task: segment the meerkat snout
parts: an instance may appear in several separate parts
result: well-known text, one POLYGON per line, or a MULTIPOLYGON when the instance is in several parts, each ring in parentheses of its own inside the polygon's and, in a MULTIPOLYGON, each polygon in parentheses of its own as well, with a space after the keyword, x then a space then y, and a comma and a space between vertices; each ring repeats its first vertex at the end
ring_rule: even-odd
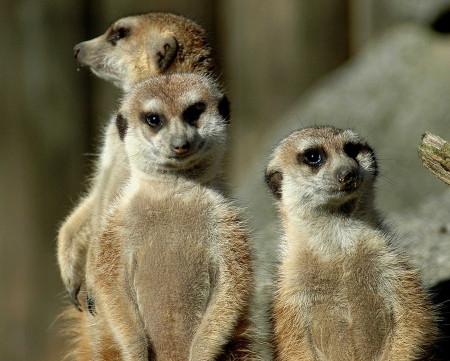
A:
POLYGON ((176 155, 178 156, 182 156, 187 154, 190 150, 190 144, 188 140, 187 140, 185 136, 174 136, 171 140, 170 144, 171 148, 176 155))
POLYGON ((336 172, 336 178, 338 183, 339 189, 340 190, 348 190, 355 189, 357 188, 359 184, 358 179, 359 179, 358 174, 358 170, 352 167, 346 166, 339 168, 336 172))
POLYGON ((78 55, 81 49, 81 48, 80 44, 78 44, 73 48, 74 54, 74 58, 77 59, 78 59, 78 55))

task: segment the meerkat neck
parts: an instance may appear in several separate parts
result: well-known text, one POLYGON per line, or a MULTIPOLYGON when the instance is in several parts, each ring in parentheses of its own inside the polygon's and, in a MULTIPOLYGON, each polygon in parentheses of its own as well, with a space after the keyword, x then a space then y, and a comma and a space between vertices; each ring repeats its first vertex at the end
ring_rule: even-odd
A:
POLYGON ((152 184, 153 187, 167 188, 168 184, 176 188, 191 188, 200 185, 207 187, 215 187, 220 175, 218 171, 213 172, 212 170, 200 171, 196 169, 189 173, 189 170, 177 171, 173 171, 169 169, 155 167, 151 172, 147 170, 144 171, 132 165, 131 168, 132 168, 130 184, 132 184, 133 188, 143 184, 152 184))
POLYGON ((376 210, 369 204, 363 204, 352 213, 341 212, 328 208, 316 208, 312 209, 304 207, 299 211, 294 212, 290 211, 282 211, 284 224, 285 234, 288 241, 288 247, 292 246, 293 249, 304 249, 304 247, 317 250, 322 254, 335 254, 351 252, 360 240, 358 236, 359 232, 364 230, 382 228, 382 223, 381 218, 376 210))

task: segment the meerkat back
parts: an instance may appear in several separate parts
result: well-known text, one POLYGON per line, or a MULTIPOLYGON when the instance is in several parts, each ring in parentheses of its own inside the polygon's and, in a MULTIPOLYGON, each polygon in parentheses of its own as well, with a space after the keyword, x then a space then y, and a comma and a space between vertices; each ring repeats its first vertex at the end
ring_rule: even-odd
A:
MULTIPOLYGON (((251 256, 246 233, 239 218, 239 212, 214 188, 220 173, 226 138, 226 126, 228 122, 228 102, 210 78, 192 73, 160 76, 149 79, 137 85, 124 100, 117 117, 117 127, 130 161, 131 177, 128 185, 108 218, 100 240, 91 245, 89 258, 92 262, 93 280, 87 283, 87 290, 94 301, 97 317, 107 320, 124 360, 146 360, 150 357, 159 360, 213 360, 218 359, 249 360, 256 359, 249 336, 248 306, 252 288, 252 275, 251 256)), ((95 335, 95 322, 91 322, 93 331, 95 335)))
MULTIPOLYGON (((112 82, 126 92, 137 82, 155 74, 191 71, 207 74, 212 74, 215 65, 211 56, 211 49, 207 43, 205 31, 196 23, 183 17, 167 13, 151 13, 149 14, 126 17, 118 20, 102 35, 94 39, 77 44, 74 49, 75 57, 82 66, 87 66, 99 77, 112 82)), ((113 119, 106 128, 99 158, 95 165, 96 171, 87 194, 61 226, 58 236, 58 260, 62 279, 72 302, 80 310, 82 308, 77 296, 85 275, 86 253, 92 238, 96 237, 101 219, 129 177, 129 165, 113 119)))
POLYGON ((353 131, 336 129, 331 127, 311 127, 295 132, 280 143, 273 153, 266 170, 266 179, 270 189, 277 199, 284 230, 283 246, 276 289, 273 299, 274 341, 276 360, 378 360, 388 361, 429 359, 426 353, 435 338, 434 312, 432 304, 422 285, 417 272, 394 245, 395 238, 384 225, 381 217, 374 207, 374 183, 378 173, 376 158, 370 146, 353 131))

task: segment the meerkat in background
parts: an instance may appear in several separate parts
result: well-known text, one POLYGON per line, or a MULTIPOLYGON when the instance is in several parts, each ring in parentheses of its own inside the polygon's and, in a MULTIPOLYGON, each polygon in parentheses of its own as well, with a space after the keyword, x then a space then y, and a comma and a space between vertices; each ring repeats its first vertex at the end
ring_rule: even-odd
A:
MULTIPOLYGON (((120 88, 126 91, 135 83, 147 77, 162 73, 185 72, 192 71, 212 75, 214 64, 204 29, 194 22, 183 17, 168 13, 152 13, 123 18, 115 22, 102 36, 76 45, 74 49, 76 59, 83 65, 89 67, 98 77, 111 81, 120 88)), ((129 165, 115 125, 115 118, 107 124, 100 156, 96 164, 96 169, 89 191, 63 223, 58 233, 58 260, 61 276, 73 304, 81 311, 82 307, 78 298, 78 293, 84 280, 87 249, 92 238, 97 236, 99 221, 129 177, 129 165)))
POLYGON ((207 42, 205 30, 195 22, 184 17, 168 13, 150 13, 141 15, 125 17, 118 20, 102 35, 94 39, 77 44, 74 48, 74 55, 81 65, 89 67, 94 74, 101 78, 112 82, 121 89, 128 90, 136 83, 154 74, 178 72, 196 72, 212 74, 214 70, 214 62, 211 56, 211 49, 207 42))
POLYGON ((240 219, 240 213, 214 186, 219 175, 226 142, 226 129, 229 117, 228 101, 210 77, 192 73, 155 76, 139 84, 125 97, 117 117, 117 127, 129 160, 131 172, 130 180, 107 217, 100 238, 92 242, 89 250, 86 287, 95 311, 89 326, 92 330, 91 349, 94 353, 91 359, 96 360, 104 343, 96 341, 97 327, 96 318, 106 320, 123 360, 254 360, 256 356, 250 348, 248 311, 253 285, 251 254, 247 239, 247 233, 240 219))
POLYGON ((273 297, 274 346, 276 360, 331 360, 335 361, 354 360, 396 360, 422 360, 435 337, 434 310, 416 272, 393 244, 393 235, 383 226, 381 217, 374 207, 374 183, 377 176, 377 162, 373 151, 367 143, 351 130, 340 130, 330 127, 312 127, 295 132, 280 143, 273 153, 266 170, 266 180, 278 202, 284 230, 284 243, 275 293, 273 297))

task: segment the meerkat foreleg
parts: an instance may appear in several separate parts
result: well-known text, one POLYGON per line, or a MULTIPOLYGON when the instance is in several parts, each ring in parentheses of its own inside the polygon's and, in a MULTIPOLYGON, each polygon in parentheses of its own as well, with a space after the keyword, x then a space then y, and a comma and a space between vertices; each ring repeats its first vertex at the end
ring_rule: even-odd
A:
POLYGON ((395 327, 391 336, 391 347, 387 348, 380 360, 386 361, 417 360, 432 360, 428 358, 420 358, 427 350, 422 349, 421 345, 428 346, 435 337, 436 329, 434 322, 434 313, 430 312, 433 307, 427 299, 414 296, 424 293, 423 289, 417 281, 417 276, 415 272, 409 271, 405 271, 405 275, 399 282, 397 290, 397 302, 394 303, 394 317, 395 327))
MULTIPOLYGON (((108 299, 104 306, 105 311, 112 317, 108 317, 108 323, 111 329, 115 339, 122 353, 124 361, 148 361, 148 356, 149 344, 148 339, 143 322, 128 293, 122 291, 123 289, 119 290, 111 288, 114 296, 108 299)), ((124 280, 119 280, 118 285, 123 284, 124 280)), ((98 302, 102 302, 101 297, 98 302)))
MULTIPOLYGON (((285 300, 290 299, 292 300, 291 304, 294 305, 298 304, 299 295, 295 294, 275 294, 274 301, 272 307, 274 323, 275 351, 276 360, 283 361, 295 361, 299 360, 306 361, 315 361, 316 359, 312 353, 307 334, 304 328, 295 327, 297 326, 299 315, 304 312, 297 307, 285 307, 285 302, 279 302, 279 300, 285 300), (282 353, 278 351, 283 350, 282 353)), ((284 289, 286 287, 280 287, 284 289)), ((282 284, 283 280, 280 281, 282 284)))
POLYGON ((124 250, 121 246, 123 241, 117 232, 107 232, 100 240, 98 250, 93 253, 93 261, 96 266, 96 272, 93 278, 94 280, 95 307, 98 311, 98 316, 106 319, 114 338, 119 346, 124 361, 148 361, 148 355, 149 345, 148 338, 143 321, 136 306, 136 301, 133 297, 132 285, 130 283, 130 273, 132 266, 124 257, 124 250))
POLYGON ((87 250, 89 244, 92 237, 92 229, 90 220, 92 215, 94 197, 89 197, 84 199, 75 212, 72 213, 61 228, 57 239, 58 250, 57 255, 60 268, 61 277, 71 300, 72 304, 81 312, 81 305, 78 299, 78 294, 82 283, 84 279, 87 250), (73 229, 77 229, 76 233, 73 229))
MULTIPOLYGON (((243 312, 248 302, 253 285, 252 281, 247 271, 250 260, 245 257, 247 253, 243 251, 245 244, 239 244, 236 242, 220 242, 223 247, 228 249, 221 252, 223 254, 229 256, 225 259, 221 260, 216 288, 216 290, 213 295, 192 342, 189 361, 210 360, 214 360, 223 350, 224 346, 229 342, 243 312)), ((238 237, 243 238, 243 234, 237 234, 233 234, 238 237)))
POLYGON ((190 361, 205 360, 214 360, 221 352, 223 348, 230 339, 234 328, 237 325, 240 309, 235 307, 242 301, 235 299, 234 288, 232 284, 226 285, 219 281, 219 290, 215 293, 198 329, 195 335, 190 352, 190 361))

